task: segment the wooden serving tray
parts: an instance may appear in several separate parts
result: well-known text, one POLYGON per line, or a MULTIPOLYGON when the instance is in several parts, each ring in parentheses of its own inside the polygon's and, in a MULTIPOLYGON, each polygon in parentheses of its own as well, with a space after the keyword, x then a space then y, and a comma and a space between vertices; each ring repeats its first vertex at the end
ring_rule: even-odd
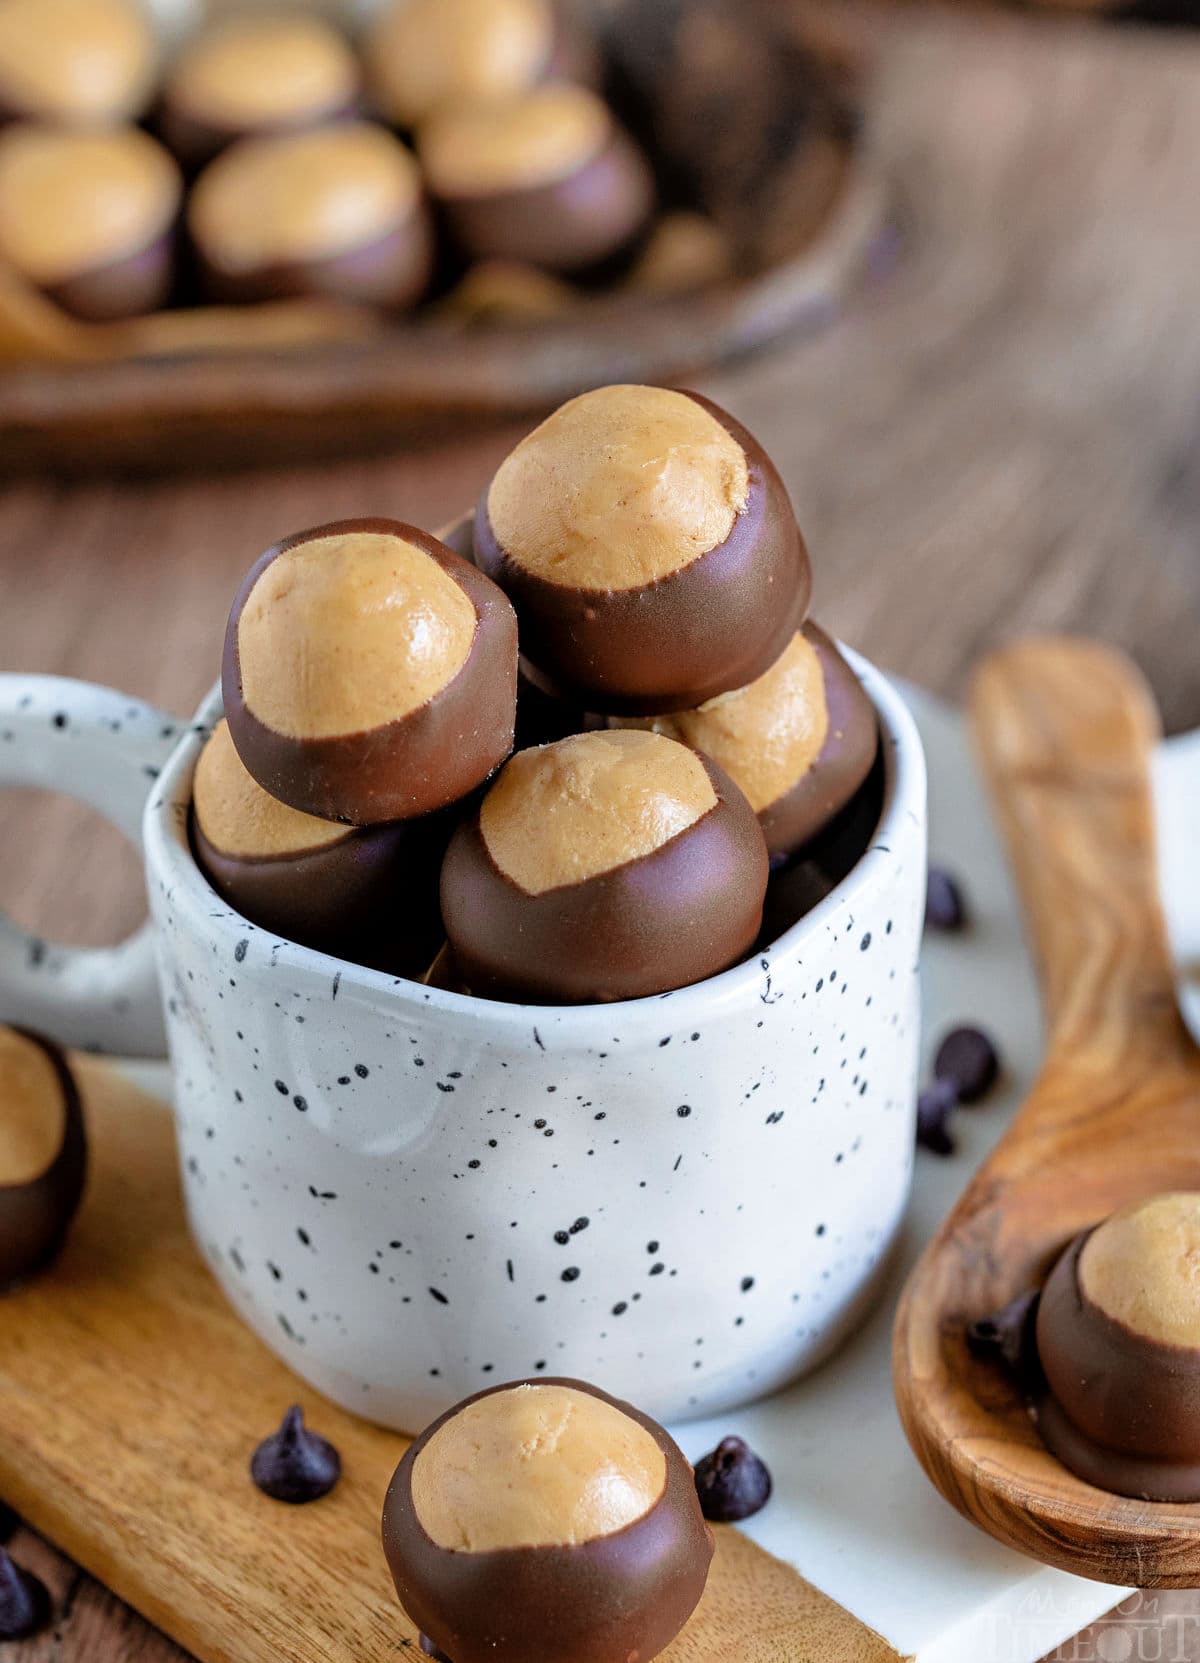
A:
MULTIPOLYGON (((162 1105, 136 1092, 111 1064, 79 1062, 94 1153, 88 1192, 65 1254, 48 1275, 0 1302, 0 1492, 27 1520, 204 1663, 390 1663, 402 1655, 420 1656, 414 1631, 395 1600, 377 1536, 382 1496, 405 1441, 338 1410, 307 1388, 235 1318, 192 1246, 185 1226, 171 1118, 162 1105), (246 1473, 251 1451, 294 1400, 341 1450, 344 1477, 330 1497, 307 1508, 289 1508, 259 1495, 246 1473)), ((790 1569, 732 1529, 721 1528, 707 1592, 690 1624, 662 1657, 666 1663, 897 1663, 893 1647, 790 1569)))
POLYGON ((603 46, 614 102, 656 163, 664 204, 700 207, 721 227, 735 255, 737 276, 692 293, 660 298, 617 287, 583 296, 560 315, 539 320, 474 323, 443 314, 436 300, 409 317, 389 320, 361 308, 302 300, 238 307, 192 306, 104 326, 80 323, 0 268, 0 472, 45 467, 66 471, 192 469, 379 449, 506 416, 539 414, 585 388, 615 381, 676 382, 703 367, 764 345, 788 329, 829 319, 867 267, 884 234, 886 194, 879 169, 856 134, 855 97, 845 66, 823 41, 786 28, 764 0, 562 0, 603 46))

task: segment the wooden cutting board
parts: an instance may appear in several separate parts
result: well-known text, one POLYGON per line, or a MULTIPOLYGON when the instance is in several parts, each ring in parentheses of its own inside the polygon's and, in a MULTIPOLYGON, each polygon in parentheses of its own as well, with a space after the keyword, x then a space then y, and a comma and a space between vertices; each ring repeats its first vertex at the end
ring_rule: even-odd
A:
MULTIPOLYGON (((338 1410, 307 1388, 238 1321, 192 1246, 182 1210, 171 1118, 161 1104, 136 1092, 110 1064, 80 1061, 94 1155, 88 1194, 63 1258, 47 1276, 0 1302, 0 1495, 42 1532, 204 1663, 377 1663, 419 1653, 414 1632, 395 1600, 378 1542, 380 1502, 405 1441, 338 1410), (306 1508, 287 1508, 258 1494, 246 1474, 250 1453, 294 1400, 342 1452, 344 1478, 330 1497, 306 1508)), ((689 1625, 663 1656, 663 1663, 892 1663, 900 1656, 870 1628, 734 1530, 721 1527, 707 1593, 689 1625)))

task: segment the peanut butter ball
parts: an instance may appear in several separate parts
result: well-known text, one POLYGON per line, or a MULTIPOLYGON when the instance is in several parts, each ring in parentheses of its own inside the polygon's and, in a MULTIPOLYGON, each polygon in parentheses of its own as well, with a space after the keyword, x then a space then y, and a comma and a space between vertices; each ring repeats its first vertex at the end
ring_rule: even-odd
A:
POLYGON ((394 0, 383 8, 366 34, 364 49, 373 101, 382 118, 400 127, 414 128, 440 107, 513 97, 534 87, 550 70, 558 38, 555 15, 549 0, 394 0))
POLYGON ((441 106, 417 131, 417 148, 428 186, 461 247, 473 258, 513 260, 565 274, 585 272, 615 257, 628 246, 647 221, 654 205, 654 182, 648 163, 598 95, 583 87, 564 83, 548 85, 511 98, 441 106))
POLYGON ((275 800, 252 778, 236 752, 226 721, 220 722, 200 754, 193 782, 192 840, 198 862, 215 890, 246 918, 271 933, 344 959, 408 976, 424 972, 439 948, 442 934, 437 898, 438 872, 452 826, 442 815, 359 829, 313 817, 275 800))
POLYGON ((747 797, 758 816, 772 857, 792 855, 817 835, 850 800, 869 774, 879 746, 875 710, 853 671, 824 631, 810 621, 797 631, 773 666, 749 686, 714 698, 693 710, 652 718, 609 718, 612 725, 649 727, 706 754, 722 766, 747 797))
POLYGON ((495 998, 546 1003, 604 1002, 642 997, 696 982, 727 967, 750 949, 760 928, 768 868, 765 842, 751 807, 727 775, 709 759, 662 735, 632 730, 581 734, 514 754, 477 809, 460 824, 449 844, 441 876, 441 908, 456 967, 470 991, 495 998))
POLYGON ((182 181, 174 161, 158 142, 137 128, 73 129, 21 122, 0 132, 0 259, 66 311, 86 321, 110 321, 155 310, 166 302, 173 276, 175 226, 182 197, 182 181))
POLYGON ((383 1508, 383 1546, 401 1603, 422 1632, 424 1645, 460 1663, 649 1663, 680 1631, 703 1593, 713 1550, 712 1535, 702 1516, 690 1467, 666 1431, 631 1406, 577 1380, 544 1378, 501 1386, 463 1401, 432 1424, 408 1450, 393 1477, 383 1508))
POLYGON ((252 12, 225 18, 201 31, 184 45, 166 76, 158 127, 167 143, 184 164, 195 168, 236 138, 305 128, 349 114, 355 106, 359 85, 359 67, 347 41, 334 27, 318 17, 300 12, 252 12))
POLYGON ((1171 1192, 1128 1205, 1069 1245, 1055 1266, 1041 1295, 1036 1320, 1036 1348, 1048 1390, 1037 1406, 1037 1425, 1050 1450, 1080 1478, 1115 1493, 1155 1500, 1185 1502, 1200 1500, 1200 1192, 1171 1192))
POLYGON ((461 798, 489 777, 512 749, 517 655, 515 616, 503 593, 474 567, 424 531, 389 519, 364 518, 330 523, 288 538, 270 548, 250 570, 235 601, 226 634, 222 686, 230 735, 246 768, 266 793, 306 814, 351 825, 369 825, 427 815, 461 798))
POLYGON ((728 414, 698 394, 655 387, 619 385, 598 389, 567 402, 520 443, 501 465, 478 504, 474 531, 476 562, 509 593, 520 619, 522 653, 555 691, 591 711, 646 715, 689 709, 754 681, 773 666, 805 619, 811 586, 809 559, 784 484, 760 444, 728 414))
POLYGON ((240 139, 226 149, 200 173, 190 197, 186 220, 208 294, 218 302, 257 301, 299 296, 334 298, 402 310, 417 302, 427 286, 433 263, 433 234, 414 157, 394 135, 373 123, 349 121, 298 133, 240 139))
POLYGON ((157 41, 146 10, 135 0, 5 0, 0 7, 0 118, 27 118, 71 126, 100 127, 137 120, 151 98, 159 57, 157 41))
POLYGON ((36 1273, 57 1256, 79 1205, 86 1177, 87 1145, 79 1092, 63 1052, 50 1041, 21 1029, 0 1026, 0 1291, 36 1273))

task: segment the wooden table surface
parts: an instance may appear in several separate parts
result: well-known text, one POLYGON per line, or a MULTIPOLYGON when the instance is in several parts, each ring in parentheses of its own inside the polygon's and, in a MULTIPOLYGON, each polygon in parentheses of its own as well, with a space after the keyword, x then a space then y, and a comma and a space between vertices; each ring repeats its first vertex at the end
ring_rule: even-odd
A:
MULTIPOLYGON (((761 437, 785 474, 815 560, 817 615, 884 666, 953 697, 984 647, 1027 628, 1083 629, 1129 647, 1151 677, 1170 729, 1200 724, 1200 322, 1195 299, 1200 257, 1200 38, 1005 20, 994 25, 931 19, 881 36, 871 126, 891 173, 903 235, 896 269, 849 301, 844 317, 820 335, 778 346, 702 384, 761 437)), ((178 712, 188 711, 215 677, 221 632, 236 580, 255 554, 281 533, 344 514, 382 512, 433 527, 470 503, 514 434, 493 431, 416 455, 215 481, 7 485, 0 492, 0 667, 74 674, 114 684, 178 712)), ((81 814, 13 793, 0 802, 0 902, 42 930, 84 940, 109 940, 139 912, 135 862, 81 814)), ((175 1663, 181 1654, 43 1544, 19 1535, 18 1554, 44 1572, 62 1603, 55 1632, 6 1651, 11 1663, 175 1663)), ((1171 1594, 1125 1614, 1119 1634, 1096 1630, 1056 1656, 1200 1658, 1200 1597, 1171 1594)))

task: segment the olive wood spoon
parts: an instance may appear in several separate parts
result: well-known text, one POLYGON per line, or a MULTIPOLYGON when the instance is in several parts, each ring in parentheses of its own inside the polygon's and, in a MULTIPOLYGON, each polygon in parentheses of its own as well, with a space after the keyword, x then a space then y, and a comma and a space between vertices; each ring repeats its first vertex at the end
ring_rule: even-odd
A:
POLYGON ((1111 1495, 1076 1478, 1044 1448, 1017 1392, 997 1368, 968 1354, 966 1327, 1041 1282, 1069 1239, 1126 1202, 1164 1190, 1200 1189, 1200 1057, 1179 1016, 1156 881, 1149 757, 1160 728, 1153 700, 1139 674, 1123 655, 1093 642, 1049 638, 1021 641, 984 660, 972 687, 969 718, 1029 920, 1045 1007, 1047 1039, 1044 1065, 1028 1099, 912 1271, 897 1314, 893 1344, 894 1385, 901 1419, 914 1452, 938 1489, 959 1511, 999 1540, 1048 1564, 1115 1585, 1200 1587, 1200 1505, 1152 1503, 1111 1495))

